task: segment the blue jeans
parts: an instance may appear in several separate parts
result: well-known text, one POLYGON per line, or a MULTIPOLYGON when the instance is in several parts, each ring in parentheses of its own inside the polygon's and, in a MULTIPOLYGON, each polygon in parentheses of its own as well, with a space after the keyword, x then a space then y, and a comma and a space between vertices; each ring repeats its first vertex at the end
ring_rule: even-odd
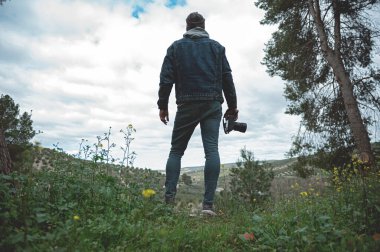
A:
POLYGON ((205 190, 203 202, 205 204, 212 204, 213 202, 220 171, 220 159, 218 149, 218 142, 220 123, 222 115, 222 109, 220 101, 198 101, 179 104, 175 118, 172 136, 171 147, 166 167, 166 180, 165 184, 166 190, 165 197, 174 199, 176 192, 176 187, 179 179, 181 166, 181 159, 187 147, 189 141, 197 125, 200 123, 202 140, 205 154, 205 165, 204 172, 205 190))

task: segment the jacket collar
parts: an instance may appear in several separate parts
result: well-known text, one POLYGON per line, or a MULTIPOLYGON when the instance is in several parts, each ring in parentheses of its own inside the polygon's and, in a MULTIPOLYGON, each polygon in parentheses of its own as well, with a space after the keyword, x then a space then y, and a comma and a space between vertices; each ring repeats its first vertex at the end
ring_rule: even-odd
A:
POLYGON ((183 36, 183 37, 188 38, 194 39, 199 38, 209 38, 209 33, 208 35, 207 31, 202 28, 198 27, 195 27, 195 28, 188 30, 183 36))

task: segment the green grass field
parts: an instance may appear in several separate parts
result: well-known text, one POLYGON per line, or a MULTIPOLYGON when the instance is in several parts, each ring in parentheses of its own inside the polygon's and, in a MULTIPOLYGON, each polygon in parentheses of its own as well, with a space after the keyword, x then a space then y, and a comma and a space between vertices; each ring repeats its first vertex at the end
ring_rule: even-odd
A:
MULTIPOLYGON (((180 185, 176 206, 169 206, 163 203, 163 190, 164 176, 159 172, 146 169, 127 168, 90 161, 79 160, 58 151, 35 149, 13 174, 0 176, 0 251, 7 251, 380 251, 380 200, 378 196, 380 181, 380 174, 372 174, 364 178, 350 177, 350 183, 341 181, 338 188, 332 185, 332 174, 313 177, 306 180, 291 176, 276 175, 271 187, 272 197, 267 201, 259 205, 245 203, 229 194, 218 194, 215 205, 218 216, 210 218, 200 215, 198 205, 202 197, 203 181, 201 172, 188 173, 193 179, 193 185, 180 185), (46 164, 35 166, 43 160, 46 164)), ((218 187, 228 190, 229 174, 228 167, 223 167, 218 187)), ((279 166, 284 167, 284 160, 279 166)))

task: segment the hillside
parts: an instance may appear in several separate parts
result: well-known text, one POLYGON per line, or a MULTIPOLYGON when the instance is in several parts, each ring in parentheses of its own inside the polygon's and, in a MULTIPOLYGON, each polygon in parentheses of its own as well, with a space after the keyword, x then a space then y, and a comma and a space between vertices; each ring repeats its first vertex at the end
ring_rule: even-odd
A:
MULTIPOLYGON (((292 170, 290 166, 296 162, 296 158, 292 158, 290 159, 276 160, 272 160, 266 161, 266 162, 271 164, 274 172, 275 172, 276 176, 292 176, 294 175, 294 171, 292 170)), ((198 177, 199 173, 203 173, 204 167, 205 166, 195 166, 191 167, 185 167, 181 168, 181 174, 185 173, 198 177)), ((221 165, 221 172, 227 171, 231 168, 237 167, 237 163, 226 163, 221 165)))
MULTIPOLYGON (((199 206, 203 191, 202 171, 189 172, 195 182, 191 185, 179 184, 176 205, 167 205, 163 203, 164 177, 161 173, 147 169, 129 168, 104 163, 97 160, 82 160, 58 150, 35 148, 24 156, 17 165, 17 170, 8 175, 0 174, 0 251, 380 251, 380 217, 378 192, 380 183, 380 174, 361 178, 350 177, 350 183, 345 184, 340 180, 338 186, 330 184, 330 177, 315 177, 305 180, 292 176, 281 175, 292 161, 273 161, 277 171, 281 171, 272 183, 272 197, 267 201, 259 204, 246 202, 233 195, 226 193, 217 193, 215 201, 215 209, 219 216, 212 218, 201 215, 199 206), (362 186, 366 186, 364 195, 362 186)), ((228 189, 229 172, 231 165, 223 165, 218 191, 228 189)))

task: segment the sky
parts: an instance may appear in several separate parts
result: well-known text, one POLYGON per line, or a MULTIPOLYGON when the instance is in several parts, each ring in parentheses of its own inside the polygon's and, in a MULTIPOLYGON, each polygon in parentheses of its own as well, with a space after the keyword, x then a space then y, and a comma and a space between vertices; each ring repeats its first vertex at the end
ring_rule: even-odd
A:
MULTIPOLYGON (((132 124, 136 130, 130 148, 138 154, 133 165, 140 168, 164 169, 170 147, 171 134, 176 110, 174 91, 171 96, 169 104, 169 122, 166 126, 159 120, 157 104, 160 69, 167 49, 172 42, 181 38, 186 28, 185 19, 189 13, 197 11, 205 17, 207 30, 211 37, 225 46, 236 88, 240 121, 248 124, 247 133, 232 132, 226 136, 220 127, 219 148, 222 163, 236 162, 241 148, 245 148, 254 152, 255 158, 261 160, 283 159, 291 146, 292 138, 298 131, 299 118, 285 114, 286 101, 283 95, 283 81, 278 78, 269 76, 261 62, 264 56, 265 43, 269 40, 276 27, 259 25, 264 13, 255 6, 252 0, 108 0, 11 0, 5 2, 0 8, 0 94, 9 94, 20 107, 21 112, 31 111, 34 129, 41 131, 33 140, 41 143, 43 147, 52 148, 56 144, 71 155, 78 153, 80 143, 84 138, 90 146, 111 127, 110 141, 116 144, 112 151, 113 157, 120 158, 124 139, 120 130, 132 124)), ((199 127, 197 127, 182 160, 183 167, 204 165, 204 156, 199 127)), ((223 111, 227 109, 224 102, 223 111)))

